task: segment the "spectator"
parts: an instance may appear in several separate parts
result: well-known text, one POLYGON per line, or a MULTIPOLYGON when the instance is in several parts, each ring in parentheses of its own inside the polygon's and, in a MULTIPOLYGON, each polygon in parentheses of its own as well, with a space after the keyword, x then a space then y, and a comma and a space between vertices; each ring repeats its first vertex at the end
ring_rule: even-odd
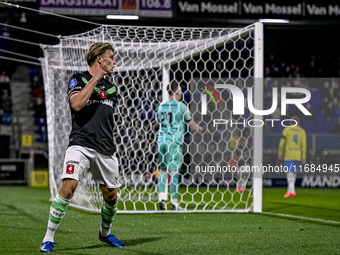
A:
POLYGON ((45 96, 44 95, 44 93, 42 87, 43 86, 37 85, 34 87, 33 88, 31 94, 33 99, 34 99, 40 96, 41 97, 45 96))
POLYGON ((32 80, 31 85, 32 90, 37 87, 38 87, 42 88, 43 86, 43 85, 40 80, 38 75, 34 75, 32 80))
POLYGON ((275 67, 273 73, 272 71, 269 77, 274 78, 280 78, 281 76, 280 72, 278 67, 275 67))
POLYGON ((340 135, 340 116, 337 120, 337 123, 335 125, 334 133, 340 135))
POLYGON ((330 88, 328 94, 329 92, 329 95, 330 99, 334 99, 335 98, 334 89, 332 88, 330 88))
POLYGON ((266 65, 268 65, 270 67, 276 64, 275 62, 275 58, 273 54, 270 54, 268 59, 266 59, 266 65))
POLYGON ((292 77, 292 73, 293 73, 290 67, 291 66, 286 66, 285 68, 284 75, 283 73, 284 77, 292 77))
POLYGON ((308 71, 307 76, 310 77, 317 77, 317 67, 315 66, 315 62, 313 59, 310 63, 309 67, 307 67, 307 73, 308 71))
POLYGON ((35 101, 34 105, 33 106, 33 110, 35 111, 34 116, 36 118, 45 118, 46 113, 45 112, 45 106, 42 96, 38 96, 35 101))
POLYGON ((337 117, 337 115, 334 107, 332 102, 329 102, 328 105, 327 110, 325 112, 325 117, 326 117, 328 121, 330 121, 337 117))
POLYGON ((5 70, 3 70, 0 76, 0 82, 3 83, 9 83, 10 81, 10 79, 8 75, 7 75, 5 70))
POLYGON ((328 107, 329 99, 326 95, 324 98, 324 101, 319 105, 319 109, 321 113, 321 114, 325 115, 325 113, 328 107))
POLYGON ((5 89, 4 91, 3 89, 3 93, 1 97, 1 107, 6 113, 11 114, 12 110, 12 102, 8 92, 9 91, 5 89))
POLYGON ((334 108, 337 108, 339 101, 335 96, 332 100, 332 105, 333 103, 334 108))
POLYGON ((320 91, 323 97, 330 97, 330 93, 329 88, 330 90, 330 85, 328 81, 325 81, 323 85, 322 89, 320 89, 320 91))
POLYGON ((306 105, 306 109, 313 115, 303 115, 303 118, 307 121, 315 121, 318 119, 315 116, 315 112, 310 103, 307 103, 306 105))
POLYGON ((32 85, 33 81, 34 83, 34 78, 35 76, 39 77, 40 74, 41 76, 41 72, 40 68, 39 68, 35 66, 34 67, 30 67, 29 69, 29 73, 31 85, 32 85))
POLYGON ((333 87, 334 95, 336 98, 339 98, 340 95, 338 94, 340 93, 339 84, 335 82, 333 82, 333 86, 331 87, 333 87))
POLYGON ((296 66, 292 75, 293 78, 300 78, 301 76, 300 71, 300 67, 298 66, 296 66))
POLYGON ((270 77, 270 69, 267 65, 265 68, 265 72, 264 76, 265 78, 270 77))
POLYGON ((336 112, 337 116, 340 117, 340 103, 339 101, 337 105, 336 112))

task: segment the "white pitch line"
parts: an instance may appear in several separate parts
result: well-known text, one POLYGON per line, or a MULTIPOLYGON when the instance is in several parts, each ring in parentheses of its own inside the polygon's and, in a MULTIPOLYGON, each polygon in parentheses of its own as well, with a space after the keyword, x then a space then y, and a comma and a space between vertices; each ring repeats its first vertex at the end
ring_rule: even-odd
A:
POLYGON ((320 222, 336 224, 340 224, 340 222, 336 221, 327 220, 316 218, 311 218, 302 216, 298 216, 285 214, 278 213, 266 212, 262 212, 262 214, 266 214, 280 216, 291 218, 301 219, 306 220, 316 221, 320 222))

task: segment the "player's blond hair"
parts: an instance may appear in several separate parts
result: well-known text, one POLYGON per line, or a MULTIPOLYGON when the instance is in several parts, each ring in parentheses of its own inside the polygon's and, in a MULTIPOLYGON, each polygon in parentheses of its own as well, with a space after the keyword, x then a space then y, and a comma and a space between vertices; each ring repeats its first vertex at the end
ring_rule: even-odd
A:
POLYGON ((89 48, 85 54, 85 58, 89 66, 91 67, 94 63, 98 55, 101 55, 105 53, 107 49, 108 50, 112 50, 114 52, 113 46, 111 44, 107 43, 93 43, 89 48))

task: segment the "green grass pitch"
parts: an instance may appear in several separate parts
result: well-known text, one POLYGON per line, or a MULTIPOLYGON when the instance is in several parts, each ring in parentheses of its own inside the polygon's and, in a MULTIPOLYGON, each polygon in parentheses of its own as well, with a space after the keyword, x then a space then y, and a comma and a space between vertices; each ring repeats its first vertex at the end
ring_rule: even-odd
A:
MULTIPOLYGON (((284 254, 340 254, 340 189, 297 189, 298 197, 284 199, 285 188, 264 188, 263 193, 263 211, 271 214, 247 213, 197 213, 173 214, 169 213, 155 214, 118 214, 113 224, 112 232, 120 239, 126 243, 127 248, 113 248, 99 241, 98 234, 101 219, 99 214, 91 213, 70 208, 56 233, 55 240, 58 244, 54 249, 56 254, 142 254, 284 254), (301 217, 290 218, 285 215, 293 215, 301 217)), ((43 189, 15 186, 0 186, 0 254, 39 254, 39 248, 46 230, 50 201, 50 195, 48 189, 43 189)))

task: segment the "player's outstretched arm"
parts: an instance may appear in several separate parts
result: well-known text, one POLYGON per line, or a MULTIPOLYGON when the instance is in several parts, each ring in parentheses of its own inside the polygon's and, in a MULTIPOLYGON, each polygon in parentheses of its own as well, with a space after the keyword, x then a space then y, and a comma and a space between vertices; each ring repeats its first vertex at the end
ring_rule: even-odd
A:
POLYGON ((98 66, 99 67, 94 68, 94 72, 93 76, 89 82, 87 84, 80 92, 75 94, 70 97, 70 103, 71 107, 74 111, 78 111, 82 109, 85 105, 89 99, 95 87, 105 74, 105 71, 98 66))
POLYGON ((203 132, 203 127, 199 126, 198 124, 191 120, 191 121, 186 122, 186 123, 190 128, 190 129, 194 131, 198 130, 199 132, 203 132))

